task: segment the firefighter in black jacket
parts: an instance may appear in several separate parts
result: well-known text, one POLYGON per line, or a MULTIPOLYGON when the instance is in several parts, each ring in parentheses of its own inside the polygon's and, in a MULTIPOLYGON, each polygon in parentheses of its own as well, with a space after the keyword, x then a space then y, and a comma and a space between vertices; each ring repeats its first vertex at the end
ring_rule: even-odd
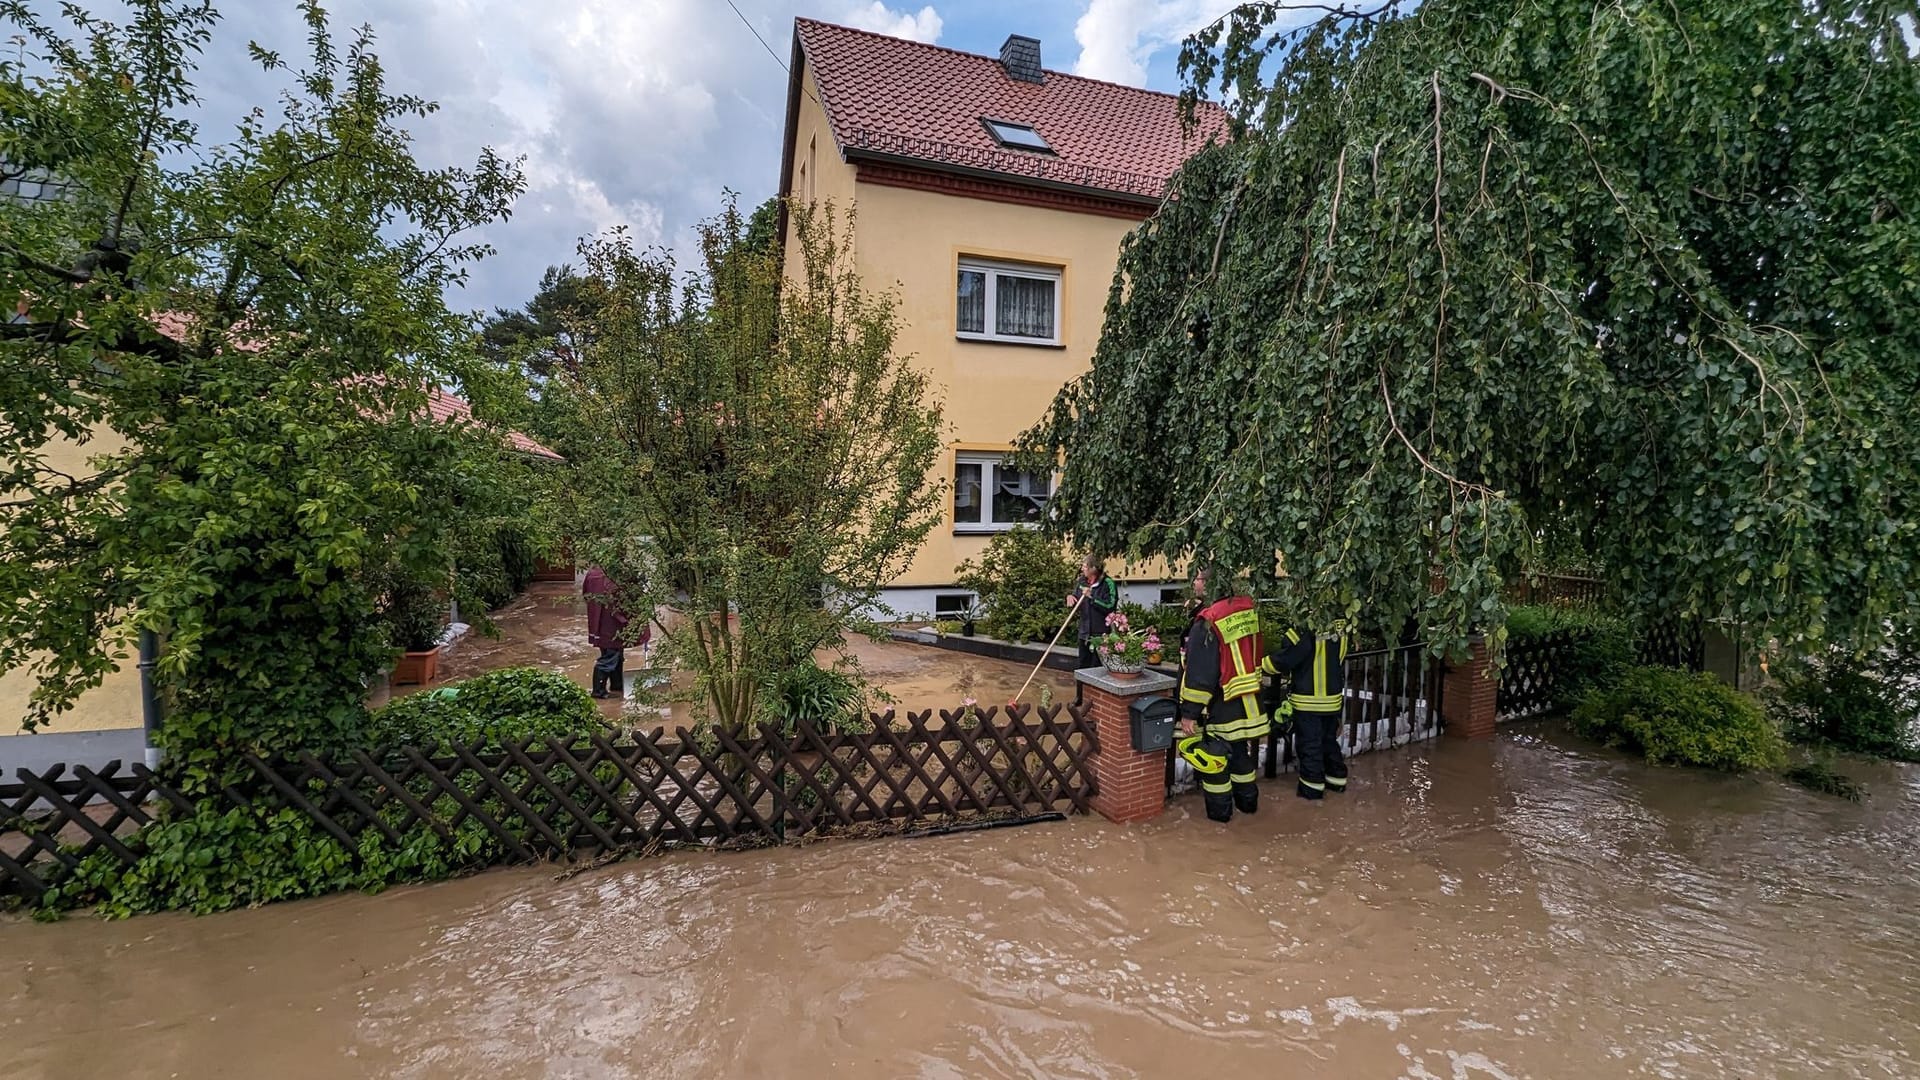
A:
POLYGON ((1249 815, 1257 810, 1256 740, 1267 733, 1269 723, 1260 703, 1260 669, 1264 650, 1252 599, 1242 596, 1221 600, 1201 609, 1188 632, 1184 648, 1179 708, 1185 727, 1199 722, 1200 734, 1182 742, 1181 752, 1199 773, 1207 815, 1211 820, 1229 822, 1236 807, 1249 815))
POLYGON ((1264 674, 1290 677, 1291 689, 1287 699, 1292 708, 1298 760, 1297 795, 1310 800, 1322 799, 1326 791, 1344 792, 1348 782, 1348 772, 1339 742, 1344 696, 1344 663, 1350 644, 1345 634, 1317 634, 1288 630, 1278 650, 1263 659, 1259 669, 1264 674))

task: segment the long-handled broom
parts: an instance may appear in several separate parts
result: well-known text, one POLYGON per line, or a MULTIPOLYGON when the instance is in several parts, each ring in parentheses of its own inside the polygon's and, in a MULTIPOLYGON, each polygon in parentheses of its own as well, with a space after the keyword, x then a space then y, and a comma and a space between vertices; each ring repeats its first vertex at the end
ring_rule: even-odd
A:
POLYGON ((1067 616, 1019 690, 1008 703, 1009 707, 1019 704, 1020 698, 1051 654, 1052 648, 1056 645, 1073 619, 1086 594, 1084 592, 1077 596, 1068 611, 1067 616))

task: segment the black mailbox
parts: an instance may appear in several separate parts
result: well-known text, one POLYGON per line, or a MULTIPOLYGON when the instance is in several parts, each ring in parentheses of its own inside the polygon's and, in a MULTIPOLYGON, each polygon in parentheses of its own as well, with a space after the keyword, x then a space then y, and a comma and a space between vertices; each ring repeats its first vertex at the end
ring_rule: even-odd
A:
POLYGON ((1136 751, 1145 752, 1164 750, 1172 745, 1178 705, 1173 699, 1160 696, 1147 696, 1133 700, 1130 705, 1130 732, 1132 748, 1136 751))

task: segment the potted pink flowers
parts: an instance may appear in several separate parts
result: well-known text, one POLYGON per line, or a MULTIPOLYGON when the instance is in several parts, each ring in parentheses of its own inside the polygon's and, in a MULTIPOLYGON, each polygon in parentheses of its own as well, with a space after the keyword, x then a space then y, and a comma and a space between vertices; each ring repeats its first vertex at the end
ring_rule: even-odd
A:
POLYGON ((1156 628, 1150 626, 1138 631, 1132 629, 1126 613, 1117 611, 1106 617, 1107 633, 1094 637, 1092 645, 1106 669, 1115 676, 1126 678, 1136 677, 1145 669, 1150 655, 1163 650, 1156 628))

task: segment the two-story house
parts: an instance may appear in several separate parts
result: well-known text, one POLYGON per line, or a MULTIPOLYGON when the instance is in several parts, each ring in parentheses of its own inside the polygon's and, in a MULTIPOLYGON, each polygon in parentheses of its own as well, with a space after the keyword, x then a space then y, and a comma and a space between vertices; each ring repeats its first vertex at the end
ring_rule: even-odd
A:
MULTIPOLYGON (((1003 460, 1017 435, 1038 420, 1063 384, 1090 368, 1122 238, 1160 204, 1170 175, 1221 126, 1217 112, 1191 138, 1183 133, 1174 96, 1044 69, 1039 40, 1010 35, 997 57, 972 54, 801 18, 794 29, 780 193, 793 204, 829 200, 858 212, 852 245, 858 271, 871 287, 898 289, 903 324, 896 348, 927 367, 942 395, 953 438, 938 468, 952 495, 945 519, 883 599, 898 612, 921 615, 956 611, 972 598, 953 583, 957 564, 981 554, 992 534, 1039 520, 1052 492, 1053 477, 1014 470, 1003 460)), ((1151 566, 1122 577, 1124 597, 1151 605, 1171 592, 1151 566)))

